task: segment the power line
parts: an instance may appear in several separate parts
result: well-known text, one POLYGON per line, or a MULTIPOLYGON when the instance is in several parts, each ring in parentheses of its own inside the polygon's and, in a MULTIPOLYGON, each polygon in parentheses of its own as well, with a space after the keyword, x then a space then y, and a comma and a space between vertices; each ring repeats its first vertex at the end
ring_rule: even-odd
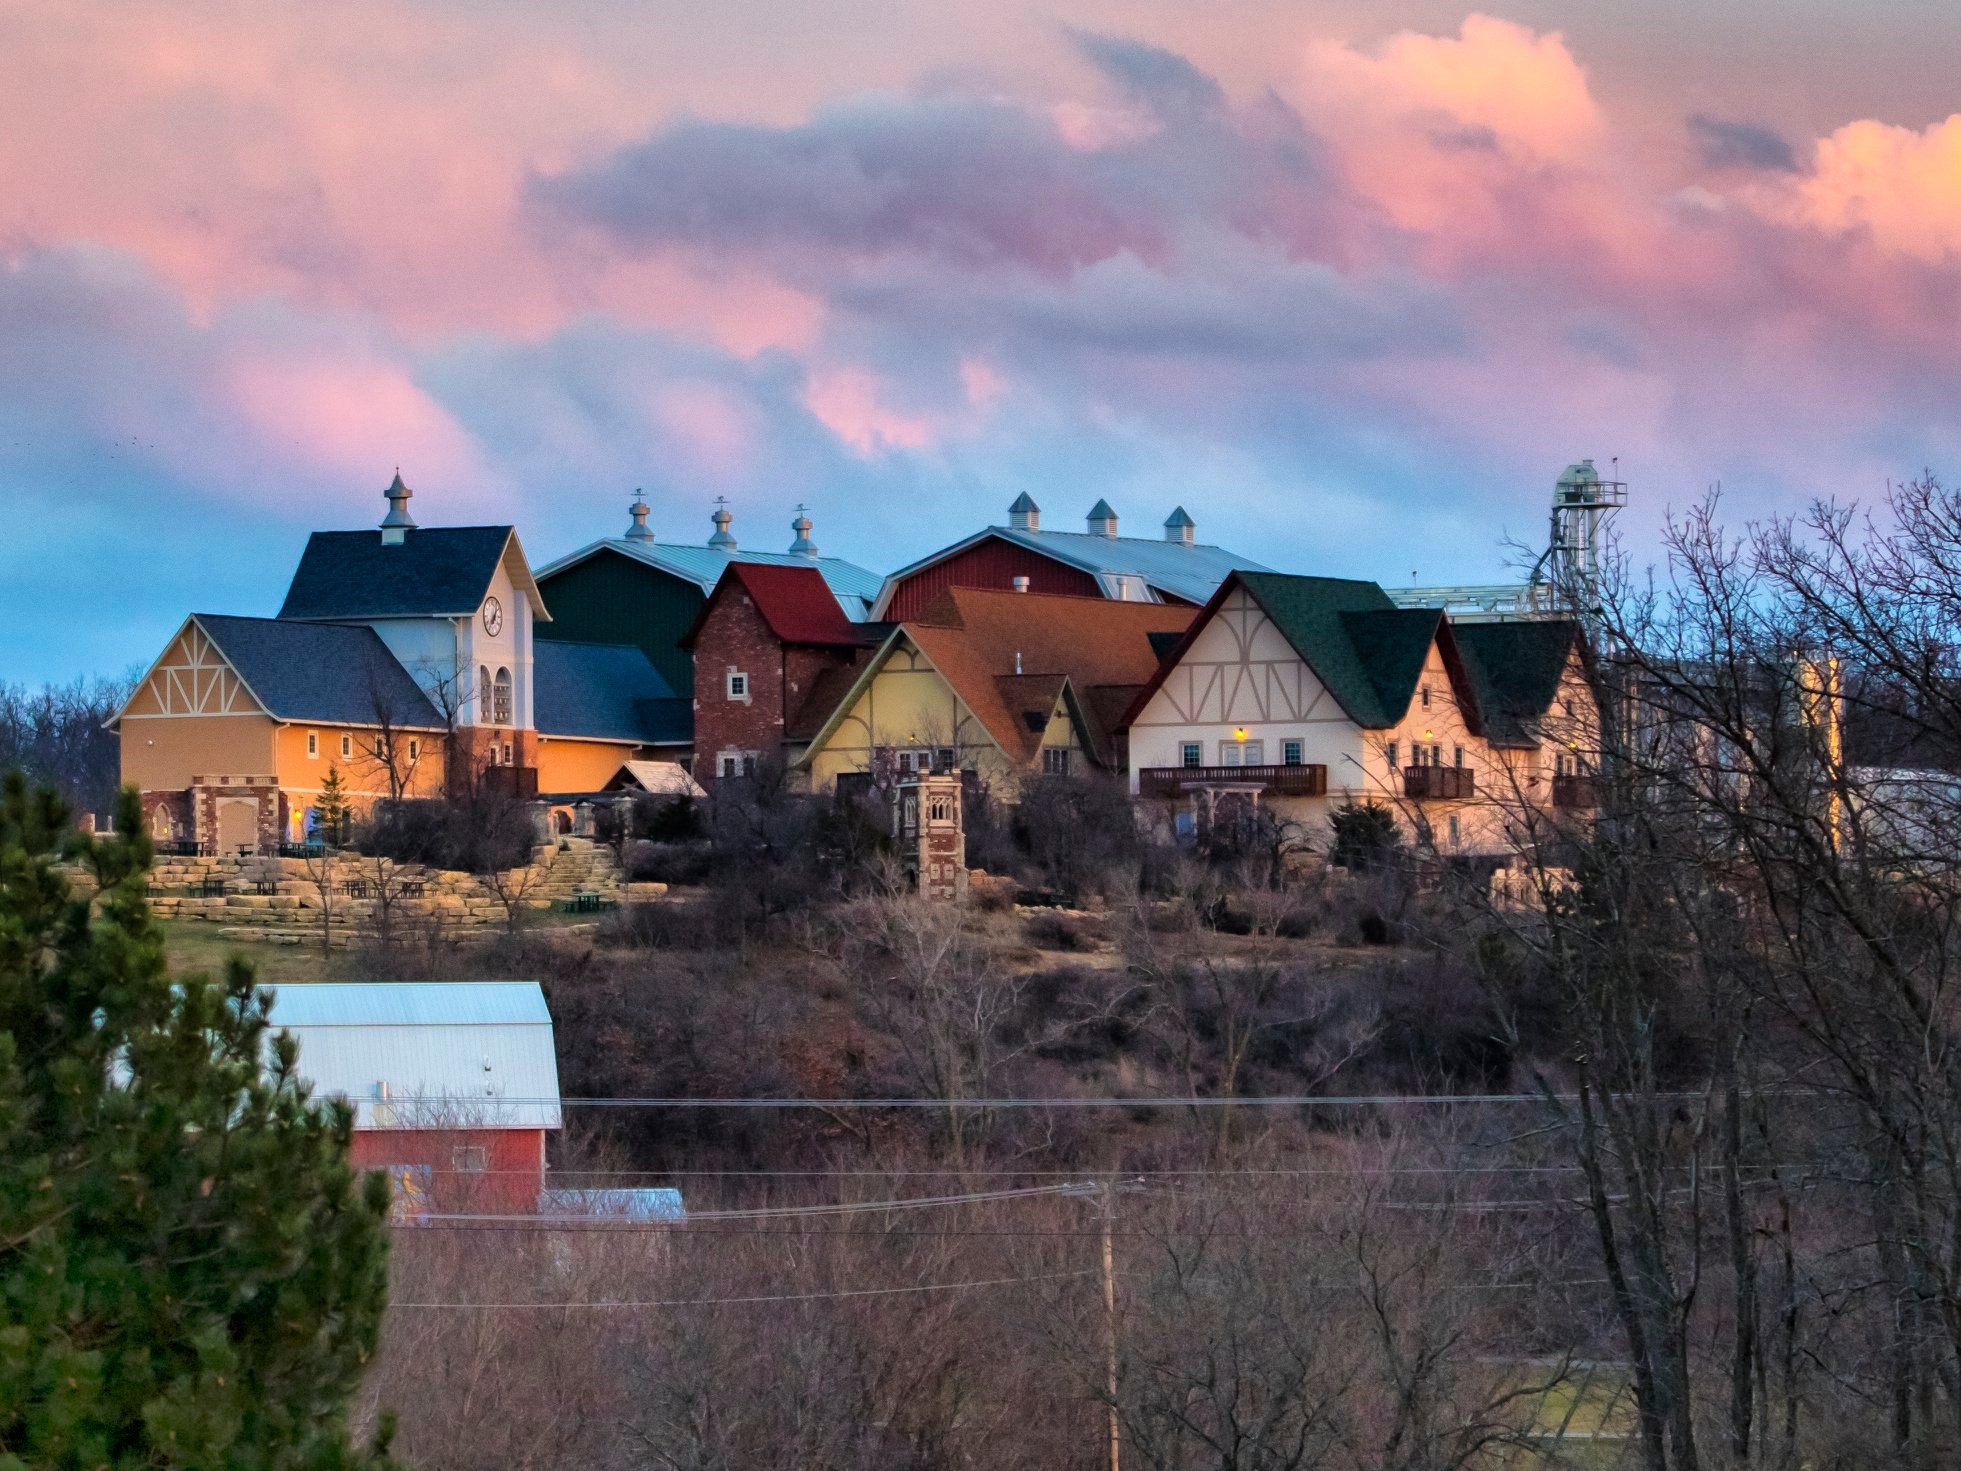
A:
POLYGON ((1076 1271, 1028 1276, 812 1293, 693 1299, 619 1301, 615 1300, 593 1300, 542 1302, 394 1302, 390 1308, 465 1310, 502 1309, 628 1309, 769 1304, 948 1291, 1025 1284, 1095 1275, 1091 1270, 1076 1271))
MULTIPOLYGON (((1081 1196, 1095 1187, 1055 1185, 1009 1190, 864 1202, 845 1202, 795 1206, 745 1208, 688 1212, 687 1221, 752 1220, 835 1216, 888 1211, 913 1210, 1036 1198, 1081 1196)), ((609 1217, 600 1213, 562 1214, 541 1214, 525 1217, 546 1225, 607 1223, 609 1217)), ((430 1212, 423 1218, 432 1221, 493 1221, 510 1219, 510 1213, 430 1212)))
MULTIPOLYGON (((501 1097, 467 1104, 473 1114, 509 1107, 659 1108, 681 1110, 733 1109, 904 1110, 967 1111, 1025 1109, 1150 1109, 1288 1107, 1507 1106, 1580 1102, 1579 1093, 1536 1092, 1530 1093, 1430 1095, 1309 1095, 1003 1098, 942 1099, 910 1097, 800 1098, 770 1097, 728 1098, 680 1097, 501 1097)), ((1707 1097, 1703 1092, 1683 1090, 1640 1095, 1640 1100, 1658 1103, 1696 1101, 1707 1097)), ((1761 1090, 1756 1097, 1829 1097, 1818 1089, 1761 1090)), ((474 1116, 453 1126, 466 1128, 479 1120, 474 1116)))

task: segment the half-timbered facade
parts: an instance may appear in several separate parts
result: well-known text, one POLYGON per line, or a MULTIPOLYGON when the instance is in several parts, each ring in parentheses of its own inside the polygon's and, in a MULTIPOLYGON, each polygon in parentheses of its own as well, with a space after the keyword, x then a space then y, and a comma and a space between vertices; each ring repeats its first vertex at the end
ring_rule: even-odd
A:
POLYGON ((1266 805, 1289 819, 1316 825, 1335 806, 1372 799, 1398 809, 1409 827, 1446 850, 1477 851, 1502 839, 1502 809, 1515 802, 1553 802, 1553 776, 1578 762, 1593 708, 1575 625, 1559 622, 1455 629, 1437 610, 1398 608, 1374 582, 1237 572, 1226 582, 1133 705, 1127 720, 1132 791, 1141 798, 1168 801, 1201 819, 1225 793, 1266 805))

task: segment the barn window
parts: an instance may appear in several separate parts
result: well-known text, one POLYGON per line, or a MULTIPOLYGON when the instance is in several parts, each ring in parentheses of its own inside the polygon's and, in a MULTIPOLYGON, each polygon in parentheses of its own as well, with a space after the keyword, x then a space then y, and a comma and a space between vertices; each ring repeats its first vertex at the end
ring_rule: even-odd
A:
POLYGON ((508 725, 512 723, 512 681, 508 668, 499 668, 493 682, 493 724, 508 725))
POLYGON ((452 1168, 459 1172, 481 1173, 487 1170, 487 1149, 481 1145, 456 1146, 452 1152, 452 1168))

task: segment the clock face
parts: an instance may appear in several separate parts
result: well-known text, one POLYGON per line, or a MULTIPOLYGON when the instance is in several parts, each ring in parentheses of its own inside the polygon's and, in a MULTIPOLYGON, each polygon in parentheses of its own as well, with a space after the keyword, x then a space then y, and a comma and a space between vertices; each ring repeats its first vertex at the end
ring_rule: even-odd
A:
POLYGON ((494 596, 486 600, 482 609, 481 619, 487 634, 495 638, 500 632, 503 625, 503 612, 500 601, 494 596))

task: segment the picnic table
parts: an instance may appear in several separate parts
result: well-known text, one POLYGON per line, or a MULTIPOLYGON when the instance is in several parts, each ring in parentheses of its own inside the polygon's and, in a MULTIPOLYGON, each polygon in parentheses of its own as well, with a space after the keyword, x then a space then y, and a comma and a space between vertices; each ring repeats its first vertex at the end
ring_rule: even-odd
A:
POLYGON ((271 896, 277 892, 277 881, 271 878, 261 877, 254 880, 254 893, 261 896, 271 896))
POLYGON ((215 875, 210 875, 200 879, 195 886, 196 896, 207 898, 225 896, 226 887, 223 879, 215 875))
POLYGON ((369 886, 365 879, 351 879, 343 882, 340 887, 343 895, 349 898, 368 898, 369 886))
POLYGON ((420 898, 425 895, 426 887, 425 881, 417 879, 408 879, 402 881, 399 886, 399 893, 402 898, 420 898))
POLYGON ((601 911, 606 906, 598 890, 577 890, 562 903, 566 912, 577 913, 592 913, 601 911))

